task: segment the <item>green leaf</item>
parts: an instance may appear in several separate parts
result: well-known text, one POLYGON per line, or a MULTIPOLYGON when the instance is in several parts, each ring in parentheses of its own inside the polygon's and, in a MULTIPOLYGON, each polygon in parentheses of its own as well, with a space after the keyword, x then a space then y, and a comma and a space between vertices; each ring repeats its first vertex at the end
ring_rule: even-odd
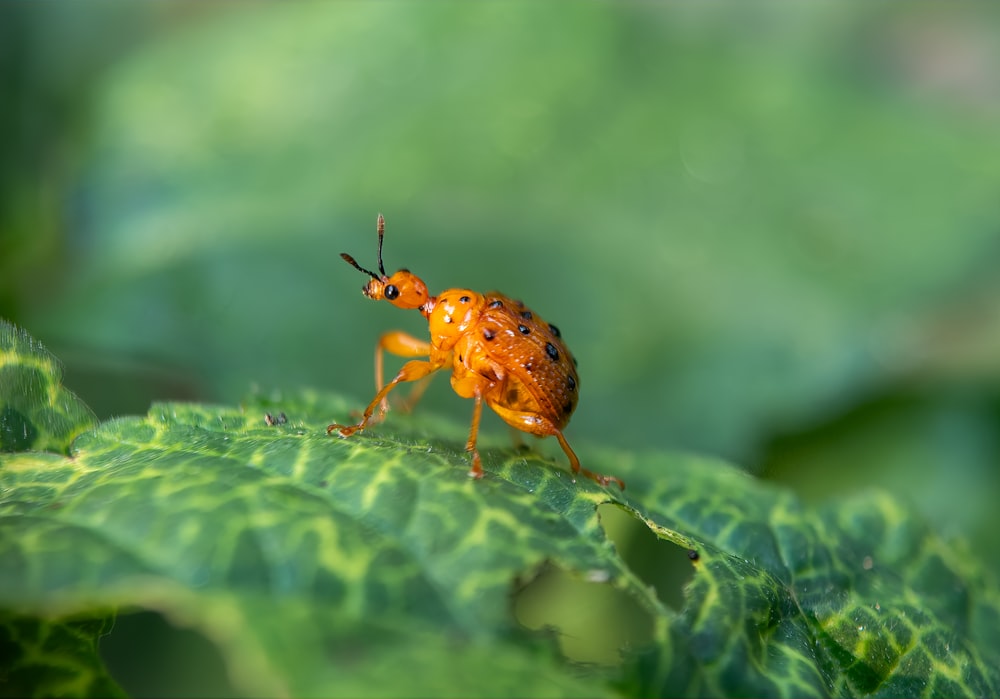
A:
MULTIPOLYGON (((884 696, 978 696, 995 694, 1000 686, 995 627, 1000 601, 995 584, 961 542, 946 542, 881 492, 835 500, 814 511, 804 507, 790 493, 759 482, 721 465, 694 459, 681 470, 673 463, 673 483, 681 477, 686 487, 651 487, 646 494, 647 511, 637 513, 664 537, 674 538, 679 531, 709 545, 699 551, 698 572, 689 588, 683 628, 696 665, 714 668, 691 679, 697 694, 884 696)), ((671 681, 658 690, 673 694, 674 678, 664 671, 671 681)))
POLYGON ((39 343, 21 329, 0 317, 0 452, 14 452, 32 450, 45 450, 65 453, 74 437, 95 423, 95 417, 88 407, 73 394, 61 385, 62 369, 58 361, 39 343))
MULTIPOLYGON (((1000 692, 997 647, 1000 606, 996 585, 960 542, 946 542, 884 494, 873 493, 806 508, 790 492, 756 481, 722 462, 657 452, 637 454, 577 445, 589 467, 626 478, 627 492, 571 478, 562 462, 483 443, 484 480, 469 480, 464 427, 426 415, 390 415, 387 423, 345 440, 326 435, 328 421, 345 421, 359 404, 331 395, 308 391, 248 399, 239 407, 167 403, 154 405, 146 416, 114 419, 78 436, 69 453, 0 454, 0 608, 25 618, 94 613, 109 606, 156 610, 177 625, 197 630, 220 648, 235 686, 246 694, 540 696, 688 694, 803 696, 920 695, 982 696, 1000 692), (572 665, 560 657, 548 636, 529 633, 513 616, 511 596, 551 565, 586 584, 619 591, 631 598, 651 623, 651 638, 616 666, 572 665), (693 550, 694 573, 679 611, 667 606, 605 535, 597 508, 608 503, 633 515, 669 546, 693 550)), ((38 666, 39 687, 47 687, 56 663, 38 666)))
MULTIPOLYGON (((104 604, 139 606, 159 610, 219 641, 233 662, 237 683, 247 692, 263 686, 279 692, 356 695, 368 680, 379 679, 366 693, 407 693, 415 687, 435 695, 456 679, 451 665, 458 662, 470 679, 484 677, 496 658, 519 672, 475 691, 507 695, 539 686, 530 693, 545 693, 553 670, 537 667, 538 652, 504 639, 517 634, 506 604, 517 572, 529 573, 550 558, 572 568, 599 567, 627 576, 599 528, 592 502, 571 519, 537 505, 534 496, 500 478, 478 483, 467 479, 463 453, 451 447, 373 442, 369 437, 348 442, 325 436, 324 425, 296 421, 268 428, 260 411, 166 404, 155 406, 148 417, 114 420, 77 439, 71 458, 34 453, 3 461, 4 513, 0 543, 0 568, 6 581, 2 604, 40 612, 56 603, 67 609, 104 604), (330 647, 345 647, 341 681, 327 686, 330 647), (384 674, 381 670, 395 656, 410 658, 407 674, 384 674)), ((284 402, 285 410, 347 415, 343 401, 320 403, 308 396, 284 402)), ((556 477, 537 466, 563 500, 574 492, 566 474, 556 477)), ((559 694, 578 693, 585 686, 560 671, 559 694)))
POLYGON ((0 666, 0 696, 53 697, 124 696, 122 690, 107 673, 97 653, 97 639, 112 628, 112 617, 107 614, 84 619, 47 620, 33 616, 22 616, 0 611, 0 647, 5 665, 0 666))

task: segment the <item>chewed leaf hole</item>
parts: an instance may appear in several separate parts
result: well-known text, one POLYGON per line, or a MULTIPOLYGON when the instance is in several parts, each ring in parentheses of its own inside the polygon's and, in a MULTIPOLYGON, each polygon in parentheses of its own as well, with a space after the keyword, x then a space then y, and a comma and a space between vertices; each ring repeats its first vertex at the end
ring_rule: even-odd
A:
MULTIPOLYGON (((553 565, 546 565, 536 577, 519 590, 514 599, 514 612, 518 622, 528 629, 553 631, 565 656, 572 661, 605 665, 619 664, 625 652, 642 647, 652 641, 652 619, 634 597, 608 584, 609 572, 599 570, 569 572, 553 565)), ((604 530, 629 569, 644 583, 654 590, 660 602, 678 611, 684 607, 684 589, 695 573, 688 550, 659 538, 642 522, 630 513, 615 505, 601 505, 598 510, 604 530)))
POLYGON ((582 576, 571 574, 553 565, 546 565, 538 576, 526 584, 516 595, 514 601, 514 614, 520 624, 529 629, 554 632, 563 654, 571 661, 601 665, 618 665, 622 660, 623 652, 648 645, 652 640, 652 620, 631 596, 603 582, 598 572, 582 576))
POLYGON ((615 545, 619 555, 638 578, 654 589, 660 602, 679 612, 684 608, 684 589, 691 580, 695 572, 688 550, 658 537, 641 521, 629 512, 616 505, 606 504, 598 507, 598 512, 607 536, 615 545))

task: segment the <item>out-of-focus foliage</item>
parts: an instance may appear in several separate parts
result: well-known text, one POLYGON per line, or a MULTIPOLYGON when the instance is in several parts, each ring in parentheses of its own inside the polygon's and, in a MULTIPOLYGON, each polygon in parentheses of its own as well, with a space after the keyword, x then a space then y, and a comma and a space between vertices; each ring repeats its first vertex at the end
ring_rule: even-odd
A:
MULTIPOLYGON (((98 640, 110 632, 113 625, 113 615, 91 610, 93 616, 55 620, 43 618, 34 610, 21 614, 11 612, 11 599, 3 600, 0 612, 0 647, 4 650, 3 659, 0 663, 0 689, 5 697, 113 697, 124 696, 123 691, 112 678, 97 652, 98 640)), ((11 529, 0 524, 0 541, 6 542, 11 529)), ((1 566, 9 573, 9 557, 1 566)))
MULTIPOLYGON (((571 476, 537 456, 492 448, 484 452, 485 479, 470 480, 461 428, 439 420, 406 418, 346 441, 326 434, 327 415, 347 416, 349 401, 311 392, 247 400, 238 408, 175 403, 154 404, 147 415, 110 420, 76 437, 69 456, 22 449, 0 456, 0 617, 22 616, 0 626, 0 638, 14 655, 0 675, 2 693, 94 695, 118 689, 97 660, 95 641, 109 630, 106 607, 134 606, 159 611, 213 638, 238 693, 303 696, 675 696, 910 696, 989 696, 1000 690, 1000 659, 997 649, 1000 597, 984 567, 959 544, 946 542, 887 496, 876 494, 831 501, 810 510, 790 493, 711 459, 656 452, 599 451, 590 461, 596 469, 616 467, 632 486, 628 494, 571 476), (573 668, 515 622, 510 596, 547 563, 637 605, 649 631, 634 637, 621 668, 573 668), (667 605, 608 540, 597 512, 602 503, 621 507, 666 542, 688 549, 695 571, 678 610, 667 605), (87 615, 84 624, 62 621, 69 614, 87 615)), ((57 389, 58 374, 37 370, 34 348, 10 369, 57 389)), ((192 675, 184 693, 203 695, 205 684, 192 675)), ((3 334, 0 350, 18 356, 20 351, 3 334)), ((607 632, 603 622, 585 631, 596 636, 607 632)))
MULTIPOLYGON (((363 404, 371 395, 371 349, 380 332, 397 327, 423 334, 421 318, 361 298, 363 277, 337 259, 341 250, 375 266, 375 212, 387 215, 386 263, 420 272, 434 292, 450 286, 500 290, 522 298, 561 328, 580 363, 582 395, 568 436, 584 457, 593 444, 693 450, 723 455, 816 501, 876 484, 916 507, 942 535, 966 534, 987 566, 1000 569, 1000 468, 1000 98, 1000 15, 984 6, 810 4, 796 7, 635 3, 417 3, 68 5, 42 2, 0 4, 0 316, 16 319, 66 360, 68 382, 102 416, 144 412, 154 399, 196 398, 230 403, 250 387, 335 387, 363 404)), ((464 417, 467 410, 440 378, 424 398, 430 408, 464 417)), ((503 434, 499 422, 487 419, 483 432, 503 434)))
POLYGON ((69 446, 75 436, 94 425, 96 421, 93 414, 87 406, 61 384, 62 366, 26 332, 0 319, 0 453, 31 450, 42 451, 68 452, 69 446))

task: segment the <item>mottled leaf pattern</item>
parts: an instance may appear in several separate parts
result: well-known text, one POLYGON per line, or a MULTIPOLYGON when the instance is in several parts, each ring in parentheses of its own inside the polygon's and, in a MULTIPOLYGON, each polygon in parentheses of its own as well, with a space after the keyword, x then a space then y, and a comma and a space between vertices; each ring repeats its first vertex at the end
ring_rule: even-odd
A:
POLYGON ((0 611, 0 646, 1 652, 0 696, 41 697, 55 697, 124 696, 122 691, 106 672, 97 654, 96 639, 109 631, 112 623, 110 614, 57 621, 0 611))
POLYGON ((43 450, 65 453, 73 438, 96 422, 94 415, 86 405, 61 385, 62 369, 58 361, 39 343, 21 329, 0 318, 0 452, 14 452, 32 450, 43 450))
MULTIPOLYGON (((688 678, 690 692, 703 695, 741 694, 799 696, 993 696, 1000 688, 994 626, 982 622, 996 617, 1000 599, 995 586, 959 542, 949 544, 911 517, 884 493, 870 493, 831 503, 817 511, 804 508, 793 496, 720 465, 694 459, 685 464, 662 458, 658 468, 671 471, 684 487, 654 486, 644 494, 644 509, 636 512, 664 537, 675 539, 680 531, 699 542, 698 572, 688 591, 688 604, 679 629, 699 670, 688 678)), ((677 659, 667 657, 662 672, 666 682, 649 690, 674 693, 677 659)), ((656 457, 649 457, 644 470, 655 470, 656 457)))
MULTIPOLYGON (((483 442, 484 480, 468 479, 463 426, 427 417, 390 415, 389 422, 346 440, 325 435, 330 420, 347 420, 360 405, 324 393, 300 393, 251 398, 239 407, 157 403, 146 416, 111 420, 77 436, 69 454, 30 452, 0 455, 0 607, 27 618, 85 613, 115 605, 155 609, 179 624, 198 629, 224 652, 234 683, 248 693, 346 695, 571 695, 656 694, 813 696, 898 695, 996 695, 1000 690, 996 645, 999 602, 995 587, 960 543, 946 543, 884 494, 872 493, 809 510, 792 495, 713 460, 658 453, 626 454, 581 448, 590 467, 626 477, 627 493, 571 478, 562 463, 483 442), (572 667, 560 660, 547 639, 519 628, 511 612, 511 594, 546 564, 630 594, 653 621, 654 644, 628 657, 615 677, 606 669, 572 667), (631 570, 606 537, 596 511, 601 503, 614 503, 641 520, 661 538, 690 550, 695 571, 682 611, 674 612, 631 570)), ((30 642, 12 633, 12 644, 23 650, 30 642)))

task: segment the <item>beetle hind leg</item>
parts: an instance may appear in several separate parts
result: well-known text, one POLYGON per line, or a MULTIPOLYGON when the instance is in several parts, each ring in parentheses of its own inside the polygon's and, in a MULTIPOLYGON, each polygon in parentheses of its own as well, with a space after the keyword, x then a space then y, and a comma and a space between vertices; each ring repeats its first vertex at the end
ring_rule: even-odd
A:
POLYGON ((623 481, 615 476, 599 474, 581 467, 579 460, 561 432, 555 428, 553 432, 570 461, 570 464, 574 475, 580 474, 592 480, 605 487, 613 483, 617 484, 621 490, 625 490, 625 485, 623 481))
POLYGON ((535 412, 520 410, 514 410, 505 406, 490 402, 490 406, 503 420, 516 429, 541 437, 548 436, 556 437, 562 449, 568 458, 574 477, 578 474, 582 475, 605 487, 615 483, 624 491, 625 485, 622 480, 614 476, 598 474, 582 467, 578 458, 560 429, 554 422, 535 412))

